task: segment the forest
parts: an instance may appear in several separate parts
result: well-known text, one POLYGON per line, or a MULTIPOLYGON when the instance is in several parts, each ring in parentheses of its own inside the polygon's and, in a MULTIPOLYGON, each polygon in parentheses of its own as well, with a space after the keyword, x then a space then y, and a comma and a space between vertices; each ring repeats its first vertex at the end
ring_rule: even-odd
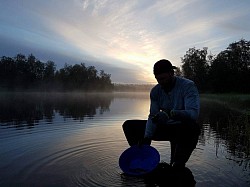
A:
POLYGON ((191 48, 187 51, 183 58, 181 58, 182 64, 181 75, 194 81, 201 92, 220 93, 250 93, 250 88, 249 84, 250 80, 250 42, 243 39, 232 43, 223 51, 216 55, 208 53, 208 48, 199 49, 191 48))
POLYGON ((72 91, 108 91, 113 90, 113 85, 110 79, 111 75, 104 72, 104 70, 100 70, 100 72, 93 66, 86 67, 84 63, 72 65, 65 64, 63 68, 56 70, 56 64, 52 61, 48 61, 44 63, 39 60, 32 54, 27 57, 22 54, 17 54, 14 58, 2 56, 0 63, 0 90, 17 91, 72 91))
MULTIPOLYGON (((93 66, 86 67, 84 63, 72 65, 65 64, 63 68, 56 70, 56 64, 52 61, 42 62, 33 55, 31 54, 27 57, 22 54, 17 54, 14 58, 3 56, 1 57, 0 66, 0 91, 18 91, 23 90, 34 91, 134 91, 147 90, 152 85, 142 85, 130 84, 124 85, 112 83, 111 74, 105 73, 103 69, 99 71, 93 66)), ((216 55, 209 53, 207 47, 202 48, 204 49, 189 48, 181 59, 182 65, 175 72, 177 76, 182 76, 192 80, 195 82, 200 92, 211 93, 250 93, 250 88, 249 84, 250 80, 250 41, 243 39, 232 43, 223 51, 216 55)))

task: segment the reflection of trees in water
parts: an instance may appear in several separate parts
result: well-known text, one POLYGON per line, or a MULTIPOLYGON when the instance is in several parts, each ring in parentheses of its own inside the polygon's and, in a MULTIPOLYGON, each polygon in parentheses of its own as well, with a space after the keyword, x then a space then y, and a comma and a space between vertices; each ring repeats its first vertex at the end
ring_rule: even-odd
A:
POLYGON ((97 114, 97 108, 100 114, 104 112, 109 110, 109 107, 113 98, 111 94, 104 95, 102 94, 89 94, 85 95, 77 94, 65 94, 63 95, 59 95, 55 101, 55 105, 54 109, 61 115, 67 118, 68 117, 70 118, 84 120, 85 117, 93 117, 97 114))
MULTIPOLYGON (((241 101, 239 100, 232 104, 231 102, 211 99, 207 98, 202 98, 201 103, 200 124, 205 124, 209 124, 212 131, 216 133, 216 147, 218 147, 222 140, 226 140, 223 142, 226 144, 227 148, 231 154, 238 159, 232 158, 227 159, 233 159, 240 164, 244 161, 241 159, 247 159, 250 155, 250 117, 248 112, 244 111, 244 108, 242 108, 242 105, 246 105, 249 101, 241 101), (235 105, 238 104, 238 106, 235 105)), ((205 138, 204 136, 205 130, 205 125, 203 125, 201 132, 201 142, 203 142, 205 138)))
POLYGON ((101 115, 104 112, 109 110, 109 107, 113 98, 112 94, 93 94, 71 93, 55 93, 51 94, 37 93, 9 93, 7 94, 1 94, 0 99, 0 104, 1 108, 0 113, 0 122, 6 125, 13 125, 17 127, 25 127, 23 126, 31 127, 38 123, 40 119, 41 120, 45 120, 52 123, 55 112, 66 118, 72 118, 78 120, 84 120, 85 117, 94 117, 98 111, 101 115))
POLYGON ((0 111, 0 121, 1 123, 5 123, 7 125, 13 125, 17 127, 21 127, 25 126, 25 125, 29 126, 33 126, 39 120, 43 118, 43 113, 41 109, 41 103, 36 100, 29 95, 23 94, 25 95, 19 94, 11 94, 7 93, 9 94, 1 94, 0 101, 1 110, 0 111), (26 122, 26 123, 24 126, 24 122, 26 122))

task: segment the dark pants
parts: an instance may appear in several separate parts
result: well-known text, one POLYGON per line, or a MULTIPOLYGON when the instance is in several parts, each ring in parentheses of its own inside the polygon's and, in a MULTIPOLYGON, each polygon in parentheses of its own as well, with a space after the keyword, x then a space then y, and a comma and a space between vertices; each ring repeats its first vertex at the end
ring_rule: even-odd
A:
MULTIPOLYGON (((159 141, 170 141, 171 149, 171 159, 170 163, 176 166, 185 166, 185 164, 188 160, 192 152, 195 148, 198 141, 199 133, 199 125, 194 122, 189 121, 180 124, 170 125, 157 125, 156 132, 152 140, 159 141)), ((123 125, 123 130, 127 140, 130 146, 138 144, 139 140, 143 139, 147 120, 126 120, 123 125)))

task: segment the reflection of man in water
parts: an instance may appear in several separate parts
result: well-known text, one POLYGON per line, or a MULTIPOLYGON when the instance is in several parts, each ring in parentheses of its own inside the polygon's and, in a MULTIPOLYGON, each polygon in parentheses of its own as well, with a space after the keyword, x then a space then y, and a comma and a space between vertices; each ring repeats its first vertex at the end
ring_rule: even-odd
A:
POLYGON ((199 131, 199 127, 196 121, 198 117, 200 108, 198 91, 193 81, 180 77, 174 76, 174 70, 176 67, 171 64, 168 60, 163 59, 155 63, 154 68, 154 74, 158 84, 154 87, 152 89, 150 93, 150 113, 147 121, 143 123, 138 121, 141 125, 136 126, 136 120, 129 120, 123 124, 123 128, 129 144, 132 145, 139 141, 140 144, 150 144, 152 140, 166 140, 170 141, 171 147, 171 160, 170 162, 173 167, 184 167, 196 145, 198 141, 199 131), (145 128, 144 137, 139 131, 144 131, 145 128), (136 139, 132 136, 138 133, 136 139))

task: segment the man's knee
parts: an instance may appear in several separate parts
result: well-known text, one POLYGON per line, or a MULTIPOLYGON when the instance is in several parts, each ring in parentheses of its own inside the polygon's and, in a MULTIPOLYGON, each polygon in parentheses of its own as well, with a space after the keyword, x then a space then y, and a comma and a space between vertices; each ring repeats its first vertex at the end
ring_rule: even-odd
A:
POLYGON ((137 144, 139 140, 143 138, 144 136, 144 134, 147 120, 127 120, 123 123, 122 127, 126 138, 130 146, 137 144))

